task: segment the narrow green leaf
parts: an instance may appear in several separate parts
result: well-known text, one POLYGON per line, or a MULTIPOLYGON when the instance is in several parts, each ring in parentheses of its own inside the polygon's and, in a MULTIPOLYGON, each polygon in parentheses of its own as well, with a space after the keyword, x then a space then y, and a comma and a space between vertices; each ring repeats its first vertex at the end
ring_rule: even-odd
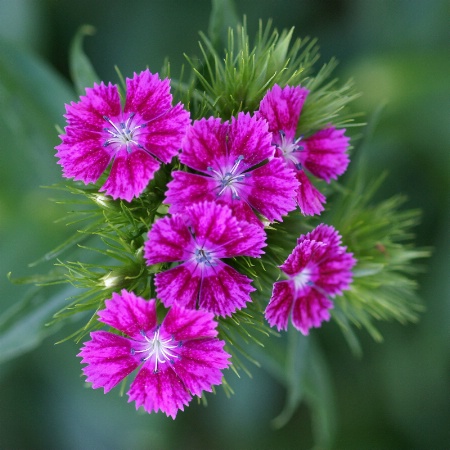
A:
POLYGON ((278 429, 286 425, 297 409, 304 397, 304 379, 307 368, 309 364, 310 351, 309 346, 310 339, 304 336, 291 326, 288 331, 288 344, 286 366, 285 370, 286 374, 286 380, 287 396, 285 405, 282 412, 272 421, 272 425, 278 429))
POLYGON ((47 288, 34 288, 21 300, 17 302, 10 308, 3 312, 0 316, 0 363, 4 362, 19 356, 35 348, 47 337, 55 333, 59 330, 62 323, 54 324, 51 327, 46 325, 50 317, 66 303, 68 297, 74 292, 74 287, 63 290, 59 289, 58 290, 47 288))
POLYGON ((76 87, 77 93, 82 96, 85 92, 85 88, 93 86, 95 82, 99 82, 99 78, 94 69, 90 61, 83 50, 83 41, 85 36, 92 36, 95 32, 95 28, 89 25, 83 25, 78 31, 73 39, 70 50, 69 60, 71 77, 76 87))
POLYGON ((320 449, 331 448, 333 442, 336 426, 336 408, 334 403, 334 399, 330 374, 324 357, 318 346, 313 341, 309 353, 309 364, 307 365, 304 384, 305 390, 305 399, 312 412, 312 424, 315 447, 320 449))

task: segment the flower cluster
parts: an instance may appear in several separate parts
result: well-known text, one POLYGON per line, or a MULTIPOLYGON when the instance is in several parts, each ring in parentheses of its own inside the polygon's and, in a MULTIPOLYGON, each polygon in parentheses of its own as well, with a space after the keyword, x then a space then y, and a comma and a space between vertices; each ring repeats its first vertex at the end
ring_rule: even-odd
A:
MULTIPOLYGON (((80 352, 87 381, 107 392, 134 371, 138 372, 128 391, 129 400, 149 412, 160 410, 173 418, 190 400, 222 382, 222 373, 231 363, 216 320, 232 316, 252 302, 255 280, 241 270, 242 261, 263 257, 267 241, 266 227, 273 228, 298 207, 303 215, 317 215, 324 209, 325 197, 312 184, 306 172, 329 183, 347 169, 349 140, 344 131, 331 125, 304 135, 296 133, 301 127, 300 113, 309 93, 305 87, 274 84, 260 100, 259 108, 252 112, 239 112, 228 120, 217 117, 202 117, 191 122, 189 113, 180 102, 173 107, 169 81, 146 70, 126 80, 126 95, 122 108, 118 86, 100 83, 86 89, 86 95, 66 107, 67 125, 56 154, 64 176, 85 183, 103 183, 99 189, 112 199, 129 203, 147 195, 149 184, 163 163, 170 172, 170 181, 160 189, 165 192, 163 203, 146 231, 142 251, 156 298, 148 299, 124 289, 113 293, 98 314, 99 321, 111 327, 111 331, 94 331, 80 352), (158 324, 157 312, 165 318, 158 324)), ((285 331, 291 314, 293 326, 305 334, 330 318, 331 298, 350 287, 355 260, 341 243, 341 237, 332 226, 321 224, 309 233, 298 238, 297 245, 278 273, 288 279, 273 282, 273 293, 264 313, 269 325, 285 331)))

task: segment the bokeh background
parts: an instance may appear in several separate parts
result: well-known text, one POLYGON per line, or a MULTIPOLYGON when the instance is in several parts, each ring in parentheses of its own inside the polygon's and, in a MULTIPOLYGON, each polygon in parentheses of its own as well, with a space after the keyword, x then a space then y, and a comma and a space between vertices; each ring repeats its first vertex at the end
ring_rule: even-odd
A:
MULTIPOLYGON (((418 246, 434 246, 433 255, 426 263, 426 271, 419 276, 421 294, 427 308, 419 323, 403 326, 396 323, 380 323, 385 343, 376 343, 363 331, 358 332, 365 353, 360 359, 353 356, 335 324, 326 324, 317 334, 329 362, 338 421, 334 449, 450 449, 450 292, 449 288, 450 60, 450 4, 444 0, 241 0, 236 2, 238 15, 246 14, 251 33, 256 32, 258 19, 272 18, 277 29, 294 26, 296 35, 319 37, 323 63, 335 55, 340 62, 336 75, 343 79, 353 77, 362 96, 354 106, 371 116, 384 104, 376 129, 365 148, 373 177, 387 169, 390 175, 380 190, 380 198, 401 192, 408 196, 407 208, 422 208, 423 218, 415 232, 418 246)), ((40 257, 68 234, 63 226, 53 223, 63 211, 48 199, 53 193, 39 187, 60 181, 60 169, 55 163, 53 146, 59 143, 54 124, 62 124, 63 104, 76 98, 69 80, 68 53, 71 39, 81 24, 92 24, 98 32, 85 40, 85 49, 103 80, 116 81, 115 64, 126 77, 147 67, 157 72, 168 55, 175 75, 183 63, 183 53, 198 55, 198 30, 207 30, 211 2, 204 0, 0 0, 0 312, 14 306, 29 288, 11 285, 5 276, 9 271, 18 276, 33 273, 26 265, 40 257)), ((68 334, 66 328, 29 351, 0 365, 0 449, 305 449, 313 447, 310 410, 302 406, 285 428, 276 431, 269 425, 283 406, 285 391, 263 370, 253 368, 253 379, 228 377, 236 395, 229 399, 220 390, 217 396, 208 396, 208 408, 193 404, 174 421, 163 416, 140 414, 114 391, 108 395, 83 387, 76 345, 71 342, 55 346, 54 342, 68 334)), ((12 351, 31 345, 26 324, 16 335, 0 343, 12 351)))

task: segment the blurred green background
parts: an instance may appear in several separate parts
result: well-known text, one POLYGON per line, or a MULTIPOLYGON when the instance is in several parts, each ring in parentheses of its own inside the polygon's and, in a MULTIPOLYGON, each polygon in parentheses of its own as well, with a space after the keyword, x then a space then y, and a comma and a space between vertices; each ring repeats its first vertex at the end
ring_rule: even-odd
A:
MULTIPOLYGON (((435 247, 425 272, 419 276, 421 294, 427 309, 418 324, 404 326, 394 323, 379 324, 386 341, 378 345, 364 331, 358 332, 365 352, 361 360, 352 355, 335 323, 327 324, 317 334, 328 358, 338 420, 334 449, 450 449, 450 292, 449 288, 450 60, 450 4, 444 0, 243 0, 236 2, 238 15, 246 14, 251 35, 256 32, 258 20, 271 18, 278 29, 295 26, 296 35, 318 37, 323 63, 334 55, 341 61, 336 74, 343 79, 353 77, 362 94, 354 109, 365 111, 368 118, 384 105, 377 127, 365 148, 373 176, 388 169, 389 177, 380 190, 380 198, 400 192, 409 197, 406 207, 423 209, 423 221, 417 229, 416 244, 435 247)), ((61 241, 68 231, 54 222, 64 211, 48 199, 54 193, 39 187, 60 181, 60 169, 55 162, 53 147, 58 143, 55 124, 63 125, 64 102, 76 99, 68 74, 68 54, 70 41, 81 24, 92 24, 98 32, 85 40, 85 49, 103 80, 116 82, 115 65, 128 77, 148 66, 156 73, 168 55, 175 75, 183 63, 183 53, 198 55, 198 30, 207 31, 211 3, 206 0, 95 0, 0 0, 0 311, 12 307, 29 288, 11 285, 6 278, 7 271, 19 276, 34 273, 27 266, 61 241)), ((71 342, 56 346, 52 343, 68 334, 66 329, 45 340, 42 345, 0 365, 0 449, 305 449, 313 447, 310 410, 302 406, 284 429, 274 430, 269 423, 281 411, 286 393, 265 371, 253 368, 253 378, 228 376, 236 395, 228 399, 219 388, 218 396, 208 395, 208 408, 194 403, 174 421, 162 415, 140 414, 114 391, 108 395, 83 387, 77 346, 71 342)), ((12 350, 32 345, 27 324, 13 336, 0 342, 12 350)), ((49 312, 58 309, 58 302, 49 305, 49 312)))

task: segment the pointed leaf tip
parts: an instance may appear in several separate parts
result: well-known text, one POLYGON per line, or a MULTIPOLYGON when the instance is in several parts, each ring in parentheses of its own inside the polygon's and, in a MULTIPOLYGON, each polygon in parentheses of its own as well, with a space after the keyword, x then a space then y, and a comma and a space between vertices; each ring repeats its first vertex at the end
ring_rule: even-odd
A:
POLYGON ((93 85, 100 80, 92 64, 86 55, 83 50, 83 42, 85 36, 92 36, 96 31, 94 27, 90 25, 84 25, 80 27, 72 41, 70 49, 69 62, 71 76, 76 88, 78 94, 81 95, 85 93, 85 88, 93 85))

